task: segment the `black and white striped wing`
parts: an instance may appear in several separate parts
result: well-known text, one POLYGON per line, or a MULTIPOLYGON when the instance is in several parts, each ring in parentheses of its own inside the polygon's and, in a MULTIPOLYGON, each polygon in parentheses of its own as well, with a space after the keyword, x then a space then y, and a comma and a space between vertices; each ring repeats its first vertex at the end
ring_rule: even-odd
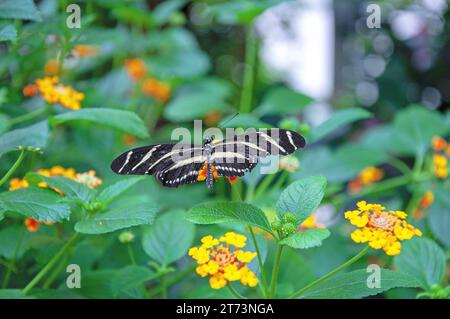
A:
POLYGON ((157 144, 137 148, 127 151, 116 158, 111 164, 111 168, 115 173, 125 175, 153 175, 160 181, 163 186, 176 187, 182 184, 186 184, 195 182, 205 160, 203 153, 203 149, 200 145, 188 144, 157 144))
POLYGON ((218 142, 212 144, 212 150, 211 161, 215 167, 219 176, 241 176, 255 167, 260 157, 265 157, 269 155, 287 155, 292 153, 298 149, 304 147, 305 141, 301 135, 293 131, 281 129, 273 129, 271 130, 260 130, 235 136, 231 138, 218 142))

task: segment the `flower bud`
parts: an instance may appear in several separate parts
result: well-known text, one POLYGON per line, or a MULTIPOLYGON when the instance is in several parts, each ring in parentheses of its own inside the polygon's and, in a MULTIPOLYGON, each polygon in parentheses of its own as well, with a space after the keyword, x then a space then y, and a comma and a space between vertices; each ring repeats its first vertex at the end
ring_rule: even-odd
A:
POLYGON ((285 223, 282 227, 282 231, 283 235, 288 236, 296 232, 297 228, 295 224, 288 222, 290 223, 285 223))
POLYGON ((120 242, 125 244, 126 243, 130 243, 134 240, 135 236, 131 231, 124 231, 119 234, 118 238, 120 242))
POLYGON ((295 224, 297 222, 297 218, 295 214, 291 213, 286 213, 283 217, 283 221, 284 219, 285 223, 290 223, 295 224))
POLYGON ((273 230, 277 231, 281 230, 282 226, 282 223, 281 222, 277 220, 277 221, 272 222, 272 224, 271 225, 273 230))

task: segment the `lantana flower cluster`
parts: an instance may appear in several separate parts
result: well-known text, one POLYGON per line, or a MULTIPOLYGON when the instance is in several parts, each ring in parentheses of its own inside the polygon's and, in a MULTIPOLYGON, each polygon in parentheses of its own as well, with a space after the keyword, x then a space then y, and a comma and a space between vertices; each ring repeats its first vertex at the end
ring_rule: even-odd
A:
POLYGON ((246 242, 247 238, 243 235, 232 232, 228 232, 223 236, 217 239, 210 235, 206 236, 201 239, 202 245, 198 247, 192 247, 187 254, 197 261, 198 265, 196 269, 197 274, 203 277, 210 276, 209 282, 212 289, 219 289, 225 287, 229 282, 238 281, 247 286, 252 287, 258 285, 258 280, 254 273, 248 268, 247 264, 253 260, 258 255, 254 252, 246 251, 240 249, 246 246, 246 242))
POLYGON ((435 152, 433 156, 434 172, 436 177, 440 179, 446 179, 448 176, 448 157, 450 157, 450 146, 443 138, 439 136, 435 136, 432 140, 432 147, 435 152))
POLYGON ((407 213, 400 211, 386 211, 385 207, 379 204, 370 204, 365 201, 361 201, 357 203, 357 209, 345 212, 345 218, 349 220, 351 224, 358 227, 351 235, 352 240, 357 243, 367 243, 374 249, 383 249, 386 254, 391 256, 398 255, 401 251, 401 241, 410 239, 414 236, 422 236, 422 232, 406 222, 407 213))
POLYGON ((137 58, 133 58, 125 61, 125 68, 129 76, 135 81, 140 81, 141 90, 144 94, 149 96, 162 103, 164 103, 168 101, 171 95, 171 89, 168 84, 158 80, 152 76, 150 74, 145 64, 141 59, 137 58))
POLYGON ((384 171, 381 169, 374 167, 367 167, 360 172, 357 178, 349 182, 348 187, 349 192, 354 193, 356 193, 360 191, 363 186, 365 186, 370 185, 383 179, 384 175, 384 171))
POLYGON ((68 109, 77 110, 81 109, 81 102, 85 97, 83 93, 77 91, 71 87, 63 84, 59 83, 59 78, 56 76, 49 76, 36 80, 35 83, 25 86, 22 93, 26 96, 33 96, 39 93, 46 102, 50 104, 54 104, 57 103, 68 109))

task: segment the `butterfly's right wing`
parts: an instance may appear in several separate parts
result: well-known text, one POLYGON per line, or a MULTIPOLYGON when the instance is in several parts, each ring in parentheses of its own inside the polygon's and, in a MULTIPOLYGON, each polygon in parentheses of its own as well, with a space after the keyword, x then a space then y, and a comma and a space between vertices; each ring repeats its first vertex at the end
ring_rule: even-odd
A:
POLYGON ((115 173, 123 175, 142 175, 146 174, 151 175, 161 171, 165 168, 174 165, 174 159, 189 157, 195 151, 201 152, 201 146, 192 144, 156 144, 135 148, 121 154, 111 163, 111 168, 115 173))

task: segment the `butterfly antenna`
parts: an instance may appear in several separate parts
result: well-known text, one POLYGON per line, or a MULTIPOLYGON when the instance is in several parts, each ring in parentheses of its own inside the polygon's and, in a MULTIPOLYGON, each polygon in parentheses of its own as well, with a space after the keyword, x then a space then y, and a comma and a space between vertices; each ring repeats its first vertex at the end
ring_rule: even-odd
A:
POLYGON ((227 120, 223 123, 220 125, 219 124, 219 128, 224 128, 224 125, 228 123, 233 120, 233 119, 239 115, 239 112, 238 112, 234 114, 231 118, 227 120))

